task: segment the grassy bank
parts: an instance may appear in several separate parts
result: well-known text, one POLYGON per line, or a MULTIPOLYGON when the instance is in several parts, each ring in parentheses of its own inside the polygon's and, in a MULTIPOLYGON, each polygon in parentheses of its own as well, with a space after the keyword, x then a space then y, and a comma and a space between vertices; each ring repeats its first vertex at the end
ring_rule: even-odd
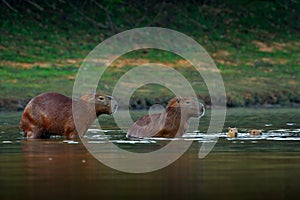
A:
MULTIPOLYGON (((137 3, 133 1, 92 1, 65 3, 61 1, 44 2, 31 5, 25 2, 7 1, 11 7, 2 4, 0 8, 1 15, 0 50, 0 102, 1 110, 9 110, 22 109, 27 100, 40 93, 47 91, 55 91, 70 95, 78 68, 83 60, 94 47, 106 38, 122 31, 133 28, 147 26, 158 26, 174 29, 194 38, 207 50, 216 63, 221 72, 226 89, 228 106, 240 106, 271 105, 292 106, 300 104, 300 59, 299 54, 300 46, 299 21, 300 4, 296 1, 278 1, 274 2, 250 1, 228 1, 224 3, 220 1, 191 1, 184 3, 177 1, 162 2, 158 1, 141 1, 137 3)), ((135 65, 152 61, 160 62, 173 67, 178 70, 190 80, 196 80, 195 74, 188 65, 177 56, 166 52, 151 50, 130 53, 112 64, 102 83, 104 92, 110 92, 113 85, 120 76, 135 65)), ((149 86, 141 89, 134 94, 135 106, 138 101, 152 102, 155 98, 162 102, 172 96, 166 89, 149 86)), ((195 90, 209 105, 209 97, 205 85, 195 85, 195 90)))

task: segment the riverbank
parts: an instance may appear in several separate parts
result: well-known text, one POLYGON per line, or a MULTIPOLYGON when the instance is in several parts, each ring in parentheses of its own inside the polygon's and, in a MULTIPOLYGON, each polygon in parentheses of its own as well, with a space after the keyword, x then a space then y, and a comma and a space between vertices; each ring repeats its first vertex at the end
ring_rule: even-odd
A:
MULTIPOLYGON (((191 37, 204 47, 215 62, 220 71, 225 85, 228 107, 289 107, 300 106, 300 61, 299 52, 300 46, 299 21, 300 3, 295 1, 257 2, 239 2, 233 1, 219 2, 195 1, 184 3, 177 1, 164 2, 156 1, 147 2, 115 1, 107 2, 101 6, 100 2, 94 1, 88 1, 84 4, 80 1, 67 2, 59 1, 52 1, 51 3, 41 2, 31 5, 25 2, 0 7, 0 79, 0 110, 22 110, 28 100, 40 93, 50 91, 58 92, 71 96, 74 82, 79 67, 84 59, 92 49, 105 39, 117 33, 137 27, 154 26, 174 29, 191 37)), ((125 72, 140 64, 152 62, 160 63, 173 67, 189 80, 197 94, 206 104, 210 106, 210 97, 204 84, 197 84, 199 77, 184 60, 176 55, 156 50, 141 50, 124 55, 111 65, 104 78, 99 84, 99 90, 110 94, 115 83, 125 72)), ((154 86, 148 86, 142 88, 133 95, 131 106, 136 109, 148 108, 154 103, 160 103, 165 104, 173 95, 165 88, 154 86)))

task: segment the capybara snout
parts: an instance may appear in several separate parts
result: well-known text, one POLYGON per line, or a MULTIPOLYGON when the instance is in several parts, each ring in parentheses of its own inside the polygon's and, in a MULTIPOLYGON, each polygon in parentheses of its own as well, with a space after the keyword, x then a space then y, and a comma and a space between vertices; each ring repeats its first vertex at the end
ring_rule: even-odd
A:
POLYGON ((200 117, 204 116, 205 112, 205 108, 203 104, 201 103, 196 99, 191 98, 187 97, 178 97, 178 99, 179 107, 181 108, 181 112, 183 113, 187 113, 189 116, 190 117, 200 117))

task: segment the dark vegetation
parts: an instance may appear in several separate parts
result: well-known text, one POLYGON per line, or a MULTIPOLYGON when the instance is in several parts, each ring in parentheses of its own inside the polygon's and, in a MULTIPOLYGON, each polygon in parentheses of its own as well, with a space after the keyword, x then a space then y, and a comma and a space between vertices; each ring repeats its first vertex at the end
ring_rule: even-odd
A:
MULTIPOLYGON (((266 1, 260 0, 230 0, 226 1, 218 0, 195 0, 187 1, 171 0, 167 1, 147 0, 136 1, 132 0, 97 0, 73 1, 55 0, 49 1, 27 0, 1 0, 0 6, 0 110, 13 110, 22 109, 27 100, 42 92, 51 91, 60 92, 70 96, 77 70, 83 60, 94 47, 106 38, 122 31, 134 28, 148 26, 155 26, 173 29, 184 33, 198 41, 211 55, 221 72, 224 80, 228 100, 227 105, 232 107, 241 106, 299 106, 300 102, 300 2, 296 0, 266 1)), ((193 81, 193 73, 188 66, 183 65, 178 56, 165 52, 153 50, 144 50, 130 53, 120 59, 111 66, 102 85, 107 85, 106 92, 112 91, 110 87, 118 76, 134 66, 133 63, 139 60, 153 60, 172 65, 193 81)), ((165 102, 173 95, 164 88, 157 88, 153 94, 153 87, 149 86, 134 94, 132 105, 137 108, 144 108, 158 101, 165 102)), ((204 85, 198 85, 194 87, 209 105, 209 98, 204 85)))

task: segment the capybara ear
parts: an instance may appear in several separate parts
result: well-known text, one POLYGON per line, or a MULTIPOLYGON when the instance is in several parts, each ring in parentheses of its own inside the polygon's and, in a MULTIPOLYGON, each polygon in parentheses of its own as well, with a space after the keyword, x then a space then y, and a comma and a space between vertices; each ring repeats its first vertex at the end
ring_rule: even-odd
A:
POLYGON ((85 95, 80 98, 82 100, 86 102, 94 102, 95 94, 93 93, 89 93, 85 95))
POLYGON ((176 98, 178 104, 181 100, 181 96, 177 97, 176 98))
POLYGON ((232 129, 230 128, 232 127, 228 127, 228 130, 232 129))
POLYGON ((179 107, 179 104, 178 97, 173 97, 175 98, 172 98, 169 102, 167 107, 179 107))
POLYGON ((88 100, 90 101, 94 101, 95 97, 95 94, 97 93, 89 93, 88 96, 88 100))

